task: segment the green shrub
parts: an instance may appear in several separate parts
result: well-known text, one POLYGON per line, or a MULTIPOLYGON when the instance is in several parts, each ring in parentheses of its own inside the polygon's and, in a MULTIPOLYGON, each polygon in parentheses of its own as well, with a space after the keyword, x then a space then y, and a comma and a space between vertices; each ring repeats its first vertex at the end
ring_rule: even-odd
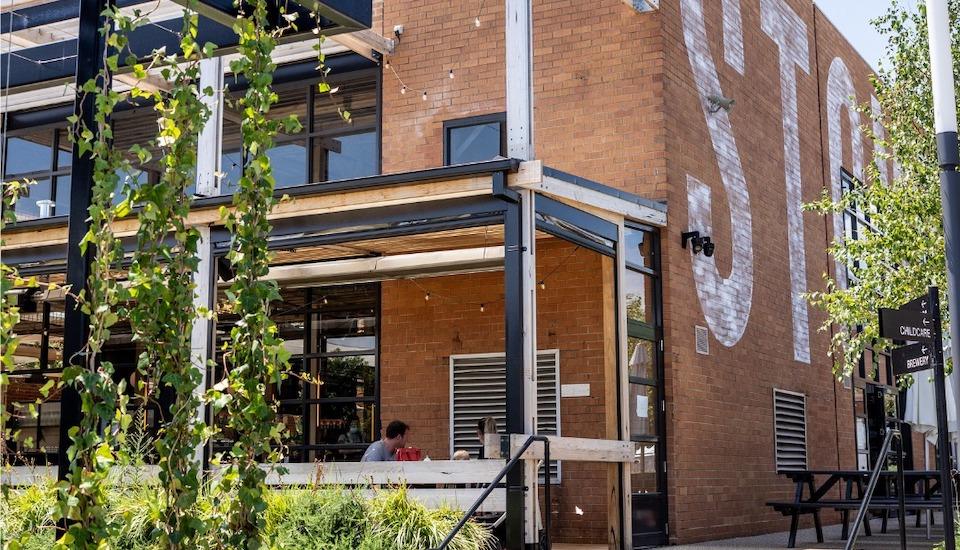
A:
MULTIPOLYGON (((405 487, 378 491, 371 499, 358 490, 307 487, 268 491, 264 538, 272 548, 280 550, 423 550, 436 547, 458 522, 462 513, 448 508, 432 510, 409 498, 405 487)), ((50 516, 56 501, 56 490, 51 483, 11 490, 0 496, 0 547, 12 550, 48 550, 53 546, 57 529, 50 516)), ((111 547, 120 550, 157 550, 162 513, 162 491, 155 482, 135 484, 115 484, 110 486, 110 505, 106 514, 122 527, 111 547)), ((203 517, 210 528, 194 545, 199 549, 225 549, 217 505, 205 491, 197 503, 199 517, 203 517)), ((494 538, 487 527, 469 521, 450 545, 450 550, 491 550, 496 547, 494 538)))
POLYGON ((318 490, 319 489, 291 489, 269 492, 267 502, 265 537, 281 548, 347 550, 359 548, 366 535, 366 508, 363 496, 356 492, 339 488, 318 490))
POLYGON ((51 518, 51 511, 56 502, 56 492, 52 482, 32 486, 18 491, 10 491, 0 497, 0 539, 12 549, 37 550, 50 548, 54 541, 56 527, 51 518))
MULTIPOLYGON (((375 548, 386 550, 430 549, 439 545, 460 519, 461 514, 448 508, 432 510, 413 500, 409 499, 405 488, 401 487, 394 490, 379 492, 369 503, 369 514, 371 538, 381 545, 375 548)), ((449 546, 450 550, 485 550, 494 548, 494 537, 487 528, 473 522, 468 522, 449 546)))

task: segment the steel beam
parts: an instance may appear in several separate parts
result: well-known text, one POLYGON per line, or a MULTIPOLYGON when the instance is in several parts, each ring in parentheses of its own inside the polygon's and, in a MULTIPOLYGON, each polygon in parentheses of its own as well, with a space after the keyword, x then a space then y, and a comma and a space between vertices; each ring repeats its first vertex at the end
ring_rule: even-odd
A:
MULTIPOLYGON (((69 366, 83 366, 86 360, 82 354, 88 338, 88 316, 81 311, 74 296, 87 287, 94 247, 88 247, 85 254, 80 251, 80 244, 90 227, 87 213, 92 201, 94 162, 88 155, 82 155, 76 143, 72 151, 72 171, 67 253, 66 282, 72 290, 66 298, 62 357, 69 366)), ((77 90, 74 113, 90 130, 96 131, 95 112, 95 95, 79 92, 82 84, 97 77, 104 63, 105 37, 99 32, 105 20, 101 14, 106 7, 109 0, 80 0, 78 39, 80 46, 76 53, 75 81, 77 90)), ((70 469, 67 451, 70 446, 69 430, 80 423, 82 412, 80 395, 73 386, 68 384, 62 389, 60 430, 58 448, 58 479, 65 479, 70 469)))

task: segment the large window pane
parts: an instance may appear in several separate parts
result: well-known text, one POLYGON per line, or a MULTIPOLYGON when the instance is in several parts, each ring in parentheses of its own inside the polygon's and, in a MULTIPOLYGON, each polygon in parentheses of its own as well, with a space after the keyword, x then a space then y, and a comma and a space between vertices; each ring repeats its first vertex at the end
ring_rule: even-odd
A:
POLYGON ((501 155, 501 126, 499 121, 469 126, 453 127, 448 130, 448 144, 449 164, 456 164, 489 160, 501 155))
POLYGON ((653 283, 650 277, 635 271, 627 270, 624 281, 624 288, 626 299, 627 318, 649 324, 654 324, 655 321, 653 313, 653 283))
POLYGON ((335 180, 368 176, 377 174, 378 170, 377 156, 378 152, 377 135, 375 131, 342 136, 335 138, 340 144, 340 152, 329 151, 327 155, 327 180, 335 180))
POLYGON ((322 383, 318 388, 319 398, 346 397, 375 397, 375 360, 373 356, 354 356, 332 357, 312 360, 320 363, 320 379, 322 383))
POLYGON ((654 379, 656 376, 654 342, 637 338, 630 337, 628 340, 629 376, 649 379, 654 379))
POLYGON ((57 130, 58 139, 57 168, 64 168, 72 166, 72 145, 65 130, 57 130))
POLYGON ((657 492, 657 455, 655 443, 638 443, 636 447, 634 460, 631 466, 631 487, 633 492, 640 493, 646 493, 657 492))
POLYGON ((33 185, 28 186, 26 194, 19 197, 15 206, 15 212, 18 220, 27 220, 40 218, 42 212, 47 211, 52 215, 53 205, 50 201, 51 199, 51 181, 48 179, 43 179, 38 181, 33 185))
POLYGON ((6 159, 4 170, 5 176, 9 178, 13 175, 52 170, 52 142, 53 132, 49 130, 42 130, 31 134, 8 138, 5 153, 6 159))
POLYGON ((296 141, 279 145, 268 150, 267 155, 270 159, 274 177, 278 188, 307 184, 307 174, 306 167, 307 159, 305 141, 296 141))
POLYGON ((353 446, 349 447, 332 448, 327 452, 326 457, 333 460, 349 460, 358 461, 368 444, 379 438, 373 432, 374 420, 374 408, 372 403, 330 403, 311 405, 310 410, 310 420, 307 435, 315 445, 353 446))
POLYGON ((55 177, 56 185, 56 194, 55 215, 61 216, 69 214, 69 208, 71 192, 71 176, 69 175, 55 177))
POLYGON ((630 396, 628 404, 630 412, 630 420, 631 436, 652 436, 657 435, 656 417, 657 397, 656 387, 652 386, 630 383, 630 396))
POLYGON ((653 255, 652 240, 647 232, 637 229, 625 227, 625 239, 626 261, 637 266, 653 268, 653 255))

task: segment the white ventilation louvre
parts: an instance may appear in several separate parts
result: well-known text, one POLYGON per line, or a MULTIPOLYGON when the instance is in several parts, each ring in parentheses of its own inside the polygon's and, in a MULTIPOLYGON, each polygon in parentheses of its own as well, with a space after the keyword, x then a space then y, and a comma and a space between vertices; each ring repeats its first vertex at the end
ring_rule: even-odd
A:
POLYGON ((803 394, 774 389, 775 449, 777 471, 805 470, 807 466, 806 433, 805 398, 803 394))
MULTIPOLYGON (((505 355, 501 353, 451 356, 451 455, 458 449, 468 450, 473 458, 479 457, 481 445, 477 437, 477 423, 489 415, 496 419, 499 430, 503 432, 505 425, 505 402, 506 398, 505 367, 505 355)), ((559 418, 559 350, 538 351, 537 358, 537 433, 545 435, 560 435, 559 418)), ((559 464, 552 460, 552 483, 560 483, 559 464)))
POLYGON ((709 355, 709 337, 708 328, 701 326, 695 326, 695 345, 697 354, 709 355))

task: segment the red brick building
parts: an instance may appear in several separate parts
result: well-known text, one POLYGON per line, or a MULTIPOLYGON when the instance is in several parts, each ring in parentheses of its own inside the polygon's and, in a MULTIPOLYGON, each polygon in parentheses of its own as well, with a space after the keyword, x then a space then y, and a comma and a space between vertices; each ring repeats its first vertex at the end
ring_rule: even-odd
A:
MULTIPOLYGON (((659 2, 532 0, 530 73, 525 76, 505 61, 515 49, 504 13, 514 2, 373 0, 370 31, 325 46, 339 96, 317 94, 311 41, 294 42, 278 53, 279 112, 301 115, 306 131, 281 138, 273 154, 280 186, 294 198, 275 213, 275 277, 285 291, 276 317, 295 355, 295 367, 327 378, 324 387, 275 387, 281 413, 293 427, 291 461, 353 460, 396 417, 412 425, 412 442, 432 459, 447 459, 460 447, 476 452, 475 420, 492 414, 511 432, 537 402, 539 430, 564 437, 633 442, 632 464, 562 460, 552 496, 553 540, 625 547, 688 542, 784 530, 790 522, 764 504, 793 490, 777 471, 784 468, 864 468, 872 464, 893 391, 884 357, 868 358, 853 380, 835 381, 823 313, 805 304, 803 294, 824 288, 823 275, 837 271, 825 248, 850 222, 801 210, 801 205, 860 177, 874 150, 857 107, 871 102, 870 68, 810 0, 663 0, 659 2), (509 378, 521 353, 539 378, 526 395, 527 413, 510 420, 507 401, 521 395, 509 378), (515 93, 530 92, 532 130, 514 119, 515 93), (803 418, 777 435, 777 416, 793 410, 803 418), (350 108, 355 122, 347 127, 334 116, 337 107, 350 108)), ((41 182, 17 208, 21 221, 5 235, 4 261, 56 279, 65 272, 70 149, 63 132, 72 97, 63 87, 10 81, 4 178, 29 176, 41 182)), ((238 120, 227 104, 221 117, 222 135, 201 167, 194 213, 216 257, 230 243, 215 214, 240 164, 238 120)), ((21 328, 28 344, 22 362, 34 378, 16 379, 8 401, 57 369, 65 303, 41 297, 21 328)), ((55 461, 57 405, 51 422, 23 420, 48 445, 20 449, 35 459, 55 461)), ((116 116, 117 146, 145 139, 135 108, 116 116)), ((20 57, 31 57, 39 47, 26 27, 13 33, 20 57)), ((197 342, 221 342, 231 319, 225 316, 197 342)), ((115 362, 135 362, 136 345, 117 339, 115 362)), ((47 34, 69 42, 68 20, 45 26, 47 34)), ((227 96, 243 88, 226 75, 227 96)), ((136 226, 124 219, 117 230, 128 236, 136 226)), ((156 177, 147 165, 134 179, 156 177)))

